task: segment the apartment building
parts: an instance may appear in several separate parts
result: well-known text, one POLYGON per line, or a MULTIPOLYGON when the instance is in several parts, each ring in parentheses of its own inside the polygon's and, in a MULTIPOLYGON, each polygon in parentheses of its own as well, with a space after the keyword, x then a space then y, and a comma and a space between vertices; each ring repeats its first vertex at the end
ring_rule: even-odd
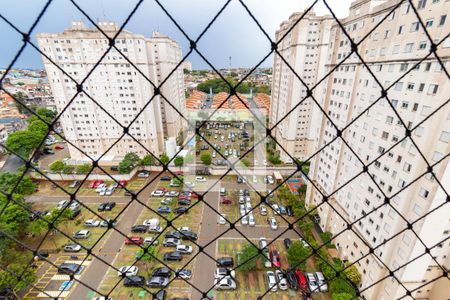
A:
POLYGON ((274 60, 272 82, 272 101, 269 121, 271 126, 275 126, 273 134, 281 147, 277 146, 281 159, 286 162, 292 160, 287 154, 302 160, 307 159, 311 153, 318 129, 313 121, 320 116, 320 109, 314 102, 313 97, 307 97, 307 87, 312 88, 314 98, 321 94, 322 84, 315 85, 325 74, 323 66, 326 60, 326 55, 330 41, 330 31, 333 19, 329 17, 318 17, 311 11, 306 14, 295 13, 290 16, 289 20, 282 23, 276 34, 276 40, 280 42, 278 48, 280 55, 274 54, 274 60))
MULTIPOLYGON (((182 127, 181 119, 175 109, 183 113, 185 108, 183 69, 179 68, 170 73, 182 59, 181 48, 175 41, 157 32, 149 38, 123 30, 114 42, 123 55, 112 47, 105 55, 110 43, 101 32, 95 28, 89 28, 77 21, 61 33, 39 33, 37 37, 40 49, 49 59, 43 56, 43 60, 58 112, 62 112, 60 120, 66 139, 93 158, 97 158, 104 154, 103 160, 119 160, 128 152, 135 152, 143 156, 149 151, 157 155, 164 152, 164 139, 170 136, 176 136, 182 127), (68 75, 82 85, 84 92, 77 93, 77 87, 68 75), (153 84, 158 86, 164 81, 159 95, 154 95, 153 84), (124 127, 129 127, 127 134, 122 137, 124 127), (131 66, 130 61, 138 68, 131 66), (163 95, 170 103, 165 101, 163 95)), ((114 22, 101 22, 97 25, 109 36, 114 36, 119 28, 114 22)), ((69 144, 70 157, 75 160, 85 160, 86 156, 69 144)))
MULTIPOLYGON (((316 73, 329 74, 322 87, 314 93, 327 115, 311 113, 310 126, 318 129, 317 136, 311 136, 313 153, 320 151, 311 161, 310 177, 315 185, 309 183, 306 201, 308 205, 319 205, 317 210, 321 218, 320 227, 338 236, 333 240, 342 259, 355 262, 363 278, 359 288, 367 299, 397 299, 409 292, 414 299, 447 299, 450 292, 449 278, 442 278, 443 268, 449 270, 450 234, 450 209, 445 191, 450 192, 450 166, 448 156, 450 149, 450 105, 444 105, 450 93, 449 79, 434 54, 428 55, 431 44, 409 2, 402 3, 393 11, 399 1, 360 0, 352 3, 349 16, 339 21, 356 44, 362 41, 356 48, 368 66, 363 64, 356 54, 352 54, 350 40, 337 22, 326 23, 318 27, 317 31, 330 31, 323 55, 314 59, 323 62, 316 67, 324 69, 316 73), (333 141, 337 134, 335 126, 342 131, 342 137, 333 141), (410 138, 405 138, 405 126, 411 130, 410 138), (432 165, 433 177, 429 171, 427 162, 432 165), (381 86, 387 90, 387 98, 383 95, 381 86), (363 165, 369 165, 367 173, 363 172, 363 165), (330 197, 323 203, 322 193, 330 197), (352 224, 351 231, 346 224, 352 224)), ((447 15, 450 11, 450 1, 412 1, 433 42, 438 45, 437 52, 448 70, 450 51, 449 26, 447 15)), ((280 94, 302 93, 302 86, 284 82, 274 77, 274 97, 272 106, 282 111, 286 103, 280 94)), ((304 50, 289 58, 293 61, 306 61, 304 50)), ((306 68, 299 65, 295 69, 301 77, 310 76, 306 68)), ((296 34, 307 37, 310 30, 299 22, 297 26, 305 32, 296 34)), ((275 57, 274 74, 280 72, 281 66, 275 57)), ((287 129, 301 133, 294 125, 298 117, 287 129)), ((315 17, 317 24, 322 20, 329 21, 329 17, 315 17)))

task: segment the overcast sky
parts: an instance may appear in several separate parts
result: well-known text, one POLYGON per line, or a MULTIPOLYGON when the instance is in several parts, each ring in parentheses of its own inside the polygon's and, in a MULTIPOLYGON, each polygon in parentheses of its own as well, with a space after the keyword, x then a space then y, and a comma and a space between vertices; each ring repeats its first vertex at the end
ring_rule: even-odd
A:
MULTIPOLYGON (((232 0, 208 31, 199 42, 199 50, 215 67, 228 67, 230 55, 232 58, 231 67, 250 67, 256 65, 270 50, 270 43, 237 0, 232 0)), ((167 10, 191 38, 195 39, 201 32, 226 1, 212 0, 160 0, 167 10)), ((156 30, 171 37, 179 42, 183 48, 183 53, 187 53, 189 45, 188 41, 153 0, 145 0, 126 27, 129 31, 150 36, 152 32, 156 30)), ((283 20, 287 19, 293 13, 303 10, 314 1, 286 0, 243 0, 273 40, 275 30, 283 20)), ((72 20, 83 20, 90 26, 89 22, 69 0, 54 0, 51 4, 32 34, 33 40, 36 33, 41 32, 60 32, 69 26, 72 20)), ((132 0, 78 0, 77 3, 96 21, 108 20, 122 24, 137 2, 132 0)), ((22 31, 28 31, 34 21, 44 6, 47 0, 29 0, 25 1, 11 0, 1 0, 0 14, 9 20, 22 31)), ((0 46, 0 68, 4 68, 9 65, 22 43, 21 38, 7 23, 0 19, 0 35, 2 39, 0 46)), ((42 68, 42 61, 40 55, 28 45, 14 66, 18 68, 42 68)), ((329 0, 330 4, 337 15, 343 17, 347 16, 351 0, 329 0)), ((194 69, 208 68, 207 64, 196 53, 187 58, 193 63, 194 69)), ((320 2, 315 8, 316 13, 320 15, 327 14, 327 9, 320 2)), ((272 66, 272 58, 270 57, 264 62, 263 66, 272 66)))

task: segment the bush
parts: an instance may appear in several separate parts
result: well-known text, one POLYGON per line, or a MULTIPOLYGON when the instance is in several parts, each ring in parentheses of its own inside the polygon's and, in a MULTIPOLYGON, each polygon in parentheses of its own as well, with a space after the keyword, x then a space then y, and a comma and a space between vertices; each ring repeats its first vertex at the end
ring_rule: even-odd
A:
POLYGON ((270 154, 268 155, 268 159, 272 164, 276 165, 281 164, 281 160, 279 156, 277 155, 270 154))
POLYGON ((240 271, 247 272, 256 269, 257 263, 257 261, 261 256, 258 249, 252 244, 247 244, 242 250, 241 254, 239 256, 238 268, 240 271))
POLYGON ((212 163, 212 159, 211 154, 207 153, 203 153, 200 157, 200 158, 203 163, 204 164, 208 166, 209 165, 212 163))
POLYGON ((79 174, 86 174, 90 171, 92 166, 91 163, 87 163, 80 165, 76 166, 76 173, 79 174))

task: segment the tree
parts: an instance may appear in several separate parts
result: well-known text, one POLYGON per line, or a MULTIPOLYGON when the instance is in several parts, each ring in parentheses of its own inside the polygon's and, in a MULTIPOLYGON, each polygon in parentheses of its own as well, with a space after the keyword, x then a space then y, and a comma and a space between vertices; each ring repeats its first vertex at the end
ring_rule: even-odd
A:
POLYGON ((354 288, 348 281, 341 277, 337 277, 333 279, 332 278, 330 285, 330 289, 333 293, 345 293, 350 294, 353 296, 355 296, 355 290, 354 288))
POLYGON ((27 112, 24 105, 25 105, 26 98, 24 93, 22 92, 18 92, 14 94, 13 93, 14 103, 20 113, 23 114, 27 112), (23 105, 20 103, 24 103, 23 105))
MULTIPOLYGON (((13 262, 15 263, 10 263, 6 265, 2 264, 3 268, 0 271, 0 289, 13 288, 12 292, 18 299, 20 298, 17 294, 17 292, 25 288, 29 287, 29 283, 33 283, 36 279, 35 270, 29 267, 28 267, 27 263, 17 263, 13 262), (22 280, 18 280, 18 275, 22 275, 22 280), (6 268, 9 271, 5 271, 6 268)), ((31 257, 30 257, 28 261, 31 261, 31 257)))
POLYGON ((174 163, 176 167, 182 167, 184 163, 184 158, 181 156, 176 156, 174 160, 174 163))
POLYGON ((62 171, 63 174, 73 174, 75 170, 75 166, 73 165, 71 165, 65 164, 62 171))
POLYGON ((257 265, 257 261, 261 256, 259 253, 259 249, 257 248, 252 244, 247 244, 247 245, 243 247, 242 251, 239 256, 239 263, 238 269, 243 272, 247 272, 256 269, 257 265))
POLYGON ((270 87, 267 85, 261 85, 257 87, 256 92, 260 93, 269 94, 270 96, 271 90, 270 92, 270 87))
POLYGON ((61 160, 57 160, 55 161, 49 165, 49 170, 54 173, 62 173, 64 169, 66 164, 62 161, 61 160))
POLYGON ((92 167, 91 163, 84 163, 86 164, 78 165, 76 167, 76 173, 79 174, 85 174, 89 173, 92 167))
POLYGON ((44 139, 48 132, 48 126, 43 121, 39 120, 35 120, 28 125, 28 131, 38 134, 39 137, 40 135, 40 139, 38 140, 42 141, 44 139))
POLYGON ((294 241, 291 246, 288 250, 287 257, 289 264, 293 267, 299 268, 301 269, 305 269, 306 265, 306 261, 309 256, 311 255, 311 251, 309 247, 304 246, 300 241, 294 241))
POLYGON ((204 164, 208 166, 212 163, 212 158, 210 153, 203 153, 200 158, 203 163, 204 164))
POLYGON ((141 166, 149 166, 154 164, 154 157, 150 154, 145 155, 141 160, 140 163, 141 166))
POLYGON ((354 299, 354 296, 352 294, 344 293, 333 293, 332 296, 332 300, 349 300, 354 299))
POLYGON ((356 266, 354 264, 348 267, 349 263, 346 263, 345 266, 344 273, 349 280, 356 286, 360 284, 361 280, 361 275, 358 270, 356 266))
POLYGON ((29 159, 28 158, 33 150, 38 147, 38 145, 42 142, 42 138, 40 134, 31 132, 28 130, 18 130, 20 131, 13 132, 8 135, 6 142, 6 147, 13 152, 25 159, 29 159))
POLYGON ((123 174, 130 173, 140 162, 141 161, 139 157, 136 153, 132 152, 128 153, 127 153, 119 164, 118 168, 119 172, 119 173, 123 174))
POLYGON ((168 154, 163 153, 160 157, 160 160, 162 164, 167 165, 169 163, 170 159, 167 155, 168 154))
POLYGON ((269 154, 268 157, 268 159, 271 163, 276 165, 281 164, 281 160, 279 156, 277 155, 269 154))
MULTIPOLYGON (((20 179, 21 175, 20 173, 13 173, 5 172, 0 174, 0 190, 6 193, 11 193, 12 189, 20 179)), ((29 195, 33 193, 35 189, 35 185, 29 176, 25 175, 20 181, 15 190, 14 193, 25 195, 29 195)))
POLYGON ((184 161, 186 164, 193 163, 194 160, 194 156, 193 155, 189 153, 189 154, 186 155, 184 159, 184 161))
POLYGON ((307 186, 306 184, 302 184, 301 186, 297 188, 297 191, 300 196, 305 196, 306 194, 307 186))

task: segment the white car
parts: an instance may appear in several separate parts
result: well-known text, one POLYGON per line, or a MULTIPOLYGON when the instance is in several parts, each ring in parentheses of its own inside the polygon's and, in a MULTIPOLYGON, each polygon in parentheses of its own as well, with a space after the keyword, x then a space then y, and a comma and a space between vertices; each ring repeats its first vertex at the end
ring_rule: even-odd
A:
POLYGON ((183 183, 186 185, 184 186, 191 187, 195 187, 195 183, 193 182, 187 181, 183 183))
POLYGON ((266 281, 268 288, 269 291, 275 292, 278 290, 276 276, 275 278, 275 273, 272 271, 267 271, 266 274, 266 281))
POLYGON ((304 274, 306 275, 310 291, 313 292, 319 292, 319 287, 316 279, 313 273, 308 273, 304 274))
POLYGON ((202 182, 206 182, 206 178, 202 176, 196 176, 195 179, 195 181, 202 182))
POLYGON ((113 186, 108 187, 105 191, 105 195, 108 196, 113 195, 111 194, 115 191, 115 187, 113 186))
POLYGON ((247 225, 248 223, 248 215, 244 215, 241 219, 241 224, 243 225, 247 225))
POLYGON ((164 196, 167 197, 177 197, 179 196, 179 192, 175 191, 169 191, 165 193, 164 196))
POLYGON ((214 274, 214 277, 217 279, 223 278, 228 276, 229 277, 235 278, 235 272, 236 271, 225 268, 217 268, 214 274))
POLYGON ((221 225, 223 225, 227 223, 225 217, 227 216, 225 215, 221 214, 223 215, 219 215, 218 218, 217 223, 221 225))
POLYGON ((188 254, 192 253, 193 248, 191 247, 193 246, 184 245, 180 244, 182 245, 177 245, 176 247, 176 251, 182 252, 180 253, 182 254, 188 254))
POLYGON ((107 189, 105 186, 104 188, 100 190, 99 195, 101 196, 105 196, 106 194, 107 189))
POLYGON ((184 232, 191 232, 192 230, 191 228, 187 226, 185 226, 177 228, 177 231, 184 232))
POLYGON ((160 197, 164 196, 164 191, 160 190, 156 190, 152 192, 151 195, 151 196, 156 197, 160 197))
POLYGON ((280 214, 280 209, 278 205, 279 204, 272 204, 272 208, 276 214, 280 214))
POLYGON ((260 214, 264 216, 267 215, 267 209, 264 205, 260 205, 260 214))
POLYGON ((219 279, 215 279, 214 283, 215 289, 220 290, 232 290, 236 289, 236 282, 230 277, 224 277, 226 278, 219 279))
POLYGON ((279 270, 276 270, 275 272, 278 282, 278 286, 280 289, 281 290, 287 290, 288 288, 287 279, 285 274, 279 270))
POLYGON ((106 189, 106 184, 102 183, 103 184, 98 185, 95 191, 98 193, 99 193, 103 190, 106 189))
POLYGON ((136 276, 138 272, 138 267, 134 266, 124 266, 120 267, 118 272, 118 276, 136 276))
POLYGON ((88 230, 79 230, 81 231, 76 232, 73 237, 76 239, 85 239, 89 237, 90 235, 90 231, 88 230))
POLYGON ((58 203, 56 208, 59 210, 64 209, 62 208, 66 207, 69 202, 68 200, 63 200, 59 202, 58 203))
POLYGON ((262 237, 259 240, 259 245, 260 249, 264 249, 267 248, 268 243, 266 238, 262 237))
POLYGON ((239 203, 241 204, 245 203, 244 196, 239 196, 239 203))
POLYGON ((258 181, 256 176, 254 174, 252 179, 253 183, 257 183, 258 181))
POLYGON ((249 226, 254 227, 256 225, 255 220, 255 219, 252 213, 251 212, 248 216, 248 222, 249 226))
POLYGON ((158 243, 159 242, 152 237, 145 237, 143 242, 144 244, 148 244, 157 245, 158 243))
POLYGON ((238 211, 240 211, 240 215, 242 216, 245 215, 246 212, 245 207, 242 203, 240 206, 240 210, 238 211))
POLYGON ((320 291, 323 292, 327 292, 328 290, 327 282, 326 281, 322 273, 320 272, 316 272, 315 274, 319 287, 320 291))
POLYGON ((89 219, 84 222, 84 226, 89 227, 98 227, 100 225, 100 221, 99 220, 89 219))
POLYGON ((274 184, 274 180, 272 176, 270 175, 268 175, 267 178, 269 184, 274 184))
POLYGON ((269 224, 272 230, 276 230, 278 229, 278 225, 276 219, 274 217, 270 217, 272 218, 269 218, 269 224))
POLYGON ((80 206, 80 204, 76 201, 74 201, 70 204, 69 209, 73 210, 77 210, 80 206))

